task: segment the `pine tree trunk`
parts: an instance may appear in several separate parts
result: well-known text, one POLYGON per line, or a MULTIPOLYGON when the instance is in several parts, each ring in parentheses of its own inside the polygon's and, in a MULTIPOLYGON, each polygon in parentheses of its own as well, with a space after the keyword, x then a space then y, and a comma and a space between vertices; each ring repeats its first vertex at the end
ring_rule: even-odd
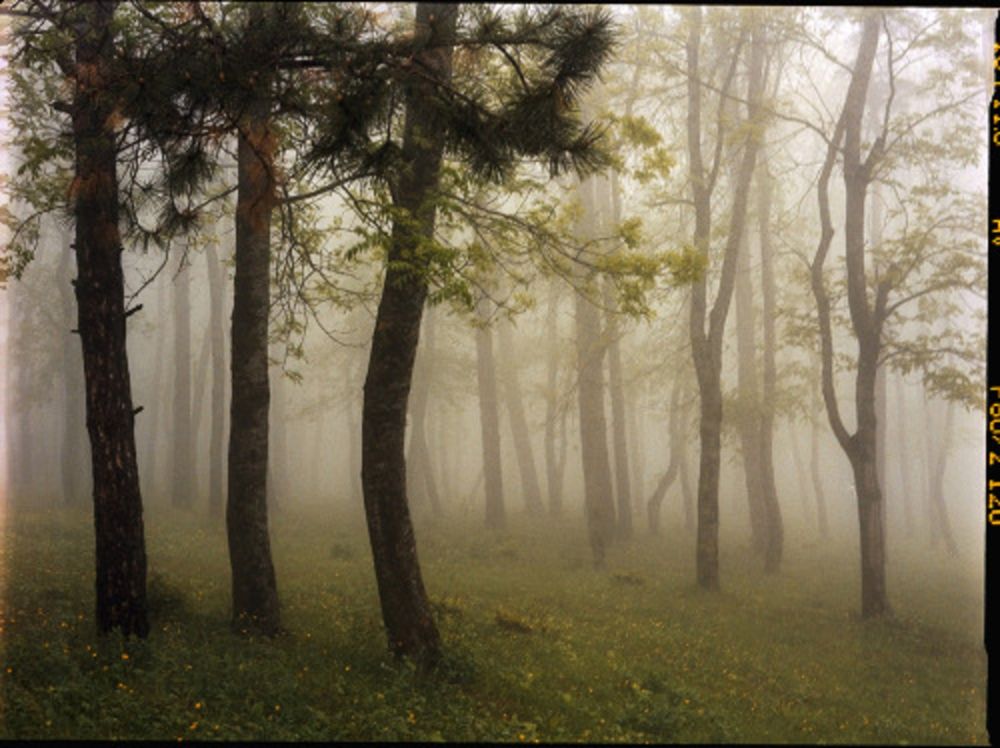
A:
POLYGON ((238 630, 253 630, 270 636, 280 630, 279 603, 270 546, 267 509, 268 425, 270 395, 268 361, 268 322, 270 303, 270 227, 275 188, 273 170, 275 138, 267 120, 268 114, 264 102, 256 102, 241 124, 238 143, 238 195, 237 199, 234 292, 232 319, 230 440, 228 458, 228 493, 226 519, 232 577, 233 626, 238 630))
POLYGON ((422 3, 416 7, 415 38, 428 40, 428 46, 415 53, 414 69, 421 70, 423 77, 406 80, 406 113, 401 157, 403 167, 393 195, 394 208, 407 214, 407 221, 394 221, 381 300, 378 307, 365 386, 362 425, 363 482, 365 507, 383 618, 390 648, 396 655, 413 657, 424 667, 432 667, 440 658, 440 643, 421 575, 407 500, 404 446, 407 406, 423 308, 427 292, 425 258, 416 252, 421 242, 433 237, 435 217, 434 193, 438 186, 444 140, 430 92, 434 79, 444 84, 450 80, 458 5, 422 3))
POLYGON ((84 22, 77 27, 75 43, 76 75, 72 122, 75 151, 75 175, 72 187, 76 225, 75 244, 78 274, 75 286, 86 386, 86 420, 90 439, 96 543, 96 601, 98 630, 103 633, 118 628, 125 635, 147 636, 149 629, 146 592, 146 553, 134 433, 134 418, 126 344, 126 316, 119 227, 115 133, 110 128, 116 95, 107 85, 112 50, 114 2, 95 2, 78 8, 84 22))
POLYGON ((526 511, 530 514, 540 514, 542 510, 541 490, 535 463, 530 433, 525 412, 513 345, 510 332, 510 323, 504 321, 499 324, 497 330, 504 390, 504 394, 521 482, 526 511))
MULTIPOLYGON (((485 484, 486 513, 485 518, 486 528, 494 530, 505 527, 505 511, 502 478, 502 466, 499 425, 499 411, 496 380, 496 370, 493 352, 491 328, 483 326, 476 329, 477 374, 482 442, 483 467, 485 484)), ((485 296, 477 303, 477 315, 481 323, 488 321, 485 296)))

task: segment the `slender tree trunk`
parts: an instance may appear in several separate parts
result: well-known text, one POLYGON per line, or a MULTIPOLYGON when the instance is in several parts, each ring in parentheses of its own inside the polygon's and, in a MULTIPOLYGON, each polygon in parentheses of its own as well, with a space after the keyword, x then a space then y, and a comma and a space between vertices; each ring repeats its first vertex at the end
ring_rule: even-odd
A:
MULTIPOLYGON (((589 537, 595 568, 604 568, 607 549, 615 536, 615 512, 610 461, 606 437, 607 429, 604 410, 603 358, 605 349, 601 337, 600 310, 580 292, 575 293, 578 388, 578 398, 584 485, 584 494, 589 537)), ((579 183, 578 189, 581 199, 583 218, 579 233, 585 240, 592 239, 596 233, 593 219, 596 214, 595 178, 590 177, 579 183)))
MULTIPOLYGON (((499 410, 491 328, 483 326, 476 329, 477 369, 482 445, 486 506, 486 528, 494 530, 505 527, 505 510, 502 478, 503 474, 502 467, 499 424, 499 410)), ((486 308, 487 300, 482 296, 477 305, 478 320, 485 325, 488 318, 486 308)))
POLYGON ((559 335, 557 309, 558 311, 559 291, 558 281, 553 280, 550 287, 546 321, 546 335, 549 341, 546 358, 546 414, 544 440, 549 513, 553 516, 559 516, 562 508, 562 474, 557 465, 556 440, 559 414, 558 409, 559 400, 558 393, 559 335))
POLYGON ((178 269, 174 277, 173 329, 174 335, 174 384, 172 396, 173 417, 171 489, 172 505, 176 507, 190 508, 192 504, 194 484, 194 451, 191 412, 192 405, 191 394, 190 298, 190 276, 185 252, 179 254, 178 269))
POLYGON ((401 160, 404 167, 394 190, 394 208, 409 215, 406 221, 394 221, 381 300, 378 308, 365 387, 362 426, 363 483, 365 506, 381 606, 390 649, 397 655, 414 657, 423 667, 432 667, 440 658, 440 643, 421 575, 407 500, 404 446, 407 406, 427 286, 424 257, 417 252, 420 243, 433 237, 435 217, 434 193, 438 186, 444 139, 431 91, 434 80, 446 84, 451 78, 452 57, 458 5, 422 3, 416 7, 415 38, 429 43, 414 55, 414 68, 422 73, 406 81, 406 112, 401 160))
POLYGON ((208 266, 209 293, 210 299, 209 332, 211 339, 212 374, 211 391, 211 418, 209 448, 209 514, 215 518, 222 518, 224 499, 224 464, 226 379, 225 326, 223 311, 226 288, 226 275, 213 242, 209 242, 205 252, 208 266))
POLYGON ((119 227, 115 132, 111 129, 116 93, 109 88, 110 59, 113 51, 113 2, 95 2, 76 8, 84 21, 76 27, 75 50, 76 70, 72 122, 75 150, 75 175, 72 187, 76 225, 75 244, 78 274, 75 286, 86 386, 86 420, 90 439, 96 542, 96 601, 98 630, 103 633, 118 628, 125 635, 147 636, 149 628, 146 593, 146 553, 134 433, 134 417, 126 343, 126 316, 119 227))
POLYGON ((667 491, 676 478, 681 468, 681 457, 682 451, 681 442, 683 437, 680 401, 682 389, 679 375, 674 381, 672 389, 670 405, 669 436, 669 451, 670 455, 668 469, 659 482, 647 504, 647 513, 650 532, 655 535, 659 533, 660 525, 660 516, 662 503, 667 491))
POLYGON ((684 528, 689 533, 694 534, 696 530, 697 520, 696 502, 697 498, 696 491, 692 483, 688 455, 688 441, 687 437, 689 412, 690 405, 682 405, 679 428, 682 435, 679 444, 678 458, 684 511, 684 528))
POLYGON ((500 322, 497 330, 505 399, 516 457, 518 464, 526 510, 530 514, 540 514, 542 510, 541 490, 532 449, 530 431, 525 412, 513 345, 510 330, 510 322, 500 322))
MULTIPOLYGON (((195 371, 192 405, 191 431, 192 437, 192 448, 196 454, 201 454, 200 437, 208 380, 211 349, 211 329, 206 328, 203 335, 195 371)), ((200 481, 199 475, 195 475, 192 480, 195 495, 201 498, 200 481)))
POLYGON ((645 460, 644 442, 640 435, 644 432, 640 425, 644 404, 641 398, 641 392, 638 385, 631 387, 633 407, 627 409, 626 414, 628 430, 628 442, 631 446, 630 453, 631 479, 630 479, 634 504, 633 509, 635 513, 641 514, 645 484, 644 478, 645 460))
POLYGON ((268 356, 268 322, 270 303, 270 227, 275 188, 273 166, 275 137, 270 127, 265 102, 259 101, 252 106, 240 128, 238 144, 238 185, 234 289, 232 320, 230 433, 228 463, 228 495, 226 519, 232 575, 233 626, 239 630, 253 629, 272 636, 280 630, 279 602, 269 539, 267 501, 268 434, 270 395, 268 356))

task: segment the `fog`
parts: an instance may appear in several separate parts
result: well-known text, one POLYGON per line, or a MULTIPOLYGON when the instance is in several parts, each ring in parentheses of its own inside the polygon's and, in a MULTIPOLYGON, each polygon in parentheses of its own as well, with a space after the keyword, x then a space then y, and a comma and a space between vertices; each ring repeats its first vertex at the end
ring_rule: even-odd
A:
MULTIPOLYGON (((988 52, 993 14, 979 10, 889 9, 869 32, 862 9, 708 8, 703 14, 668 6, 613 6, 616 42, 598 79, 580 89, 579 115, 598 124, 610 159, 589 174, 563 170, 556 176, 534 155, 497 183, 465 175, 467 147, 444 145, 443 194, 423 275, 427 288, 413 370, 399 372, 406 410, 405 491, 416 546, 443 531, 484 546, 502 535, 516 548, 547 542, 578 554, 593 575, 645 573, 635 549, 685 558, 684 587, 728 590, 746 572, 772 581, 809 567, 820 590, 829 563, 856 586, 838 615, 880 614, 859 561, 869 490, 878 490, 887 601, 896 614, 918 626, 924 609, 904 598, 935 567, 934 584, 969 591, 958 614, 973 642, 981 633, 984 466, 982 442, 986 295, 984 243, 987 133, 982 125, 992 87, 988 52), (877 486, 858 487, 862 448, 853 468, 833 421, 861 442, 871 406, 877 486), (880 315, 872 403, 859 388, 859 324, 880 315), (867 34, 879 34, 855 132, 848 105, 867 34), (829 391, 825 390, 816 279, 828 301, 829 391), (711 383, 717 380, 721 421, 717 465, 710 452, 711 383), (854 147, 868 173, 859 194, 844 173, 854 147), (833 237, 817 270, 824 198, 833 237), (717 522, 715 562, 705 548, 717 522), (768 32, 747 32, 750 17, 768 32)), ((328 175, 297 169, 303 146, 288 135, 275 154, 280 202, 271 215, 267 367, 265 530, 282 537, 295 522, 333 523, 356 542, 371 573, 372 503, 393 467, 370 451, 393 442, 388 430, 363 438, 364 413, 377 411, 384 391, 365 387, 395 228, 389 189, 364 180, 321 193, 328 175)), ((189 231, 147 242, 122 224, 126 339, 141 507, 150 538, 182 517, 218 532, 226 514, 233 382, 234 286, 238 232, 235 195, 202 208, 189 231)), ((0 361, 4 382, 0 436, 0 518, 87 516, 96 500, 77 304, 74 217, 64 198, 30 200, 27 140, 11 115, 13 83, 4 81, 4 260, 0 301, 0 361)), ((191 206, 236 186, 237 138, 221 135, 216 175, 185 196, 191 206)), ((163 162, 147 153, 118 168, 119 193, 139 190, 131 174, 155 179, 163 162)), ((287 577, 293 562, 276 550, 277 591, 316 580, 287 577)), ((456 55, 454 79, 465 86, 479 57, 456 55)), ((40 172, 57 184, 73 163, 53 157, 40 172)), ((413 24, 413 10, 389 5, 382 23, 413 24)), ((158 221, 157 205, 138 202, 135 216, 149 229, 158 221)), ((434 560, 422 572, 433 598, 441 588, 434 560)), ((643 588, 645 596, 673 595, 660 584, 643 588)), ((12 569, 12 543, 0 555, 12 569)))

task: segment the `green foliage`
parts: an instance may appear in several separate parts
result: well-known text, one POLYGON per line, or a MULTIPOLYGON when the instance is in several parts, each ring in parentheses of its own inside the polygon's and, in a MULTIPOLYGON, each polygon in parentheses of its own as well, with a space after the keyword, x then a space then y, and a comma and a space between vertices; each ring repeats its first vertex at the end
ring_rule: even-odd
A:
POLYGON ((456 520, 417 526, 425 579, 445 642, 445 661, 437 673, 425 675, 387 655, 368 549, 356 541, 365 531, 357 513, 330 516, 327 511, 278 515, 272 533, 287 634, 271 641, 230 634, 224 527, 153 506, 147 514, 153 629, 146 642, 95 636, 92 612, 92 524, 85 511, 8 513, 0 551, 6 582, 0 621, 0 736, 9 739, 307 740, 631 743, 985 743, 985 659, 982 647, 981 586, 958 561, 934 559, 900 541, 895 556, 896 622, 862 622, 855 614, 857 589, 846 549, 792 547, 782 577, 763 577, 736 550, 736 536, 724 536, 722 560, 730 580, 721 596, 693 590, 693 556, 687 543, 662 544, 644 536, 611 554, 607 576, 591 570, 585 545, 563 524, 514 516, 505 535, 484 537, 477 524, 456 520))

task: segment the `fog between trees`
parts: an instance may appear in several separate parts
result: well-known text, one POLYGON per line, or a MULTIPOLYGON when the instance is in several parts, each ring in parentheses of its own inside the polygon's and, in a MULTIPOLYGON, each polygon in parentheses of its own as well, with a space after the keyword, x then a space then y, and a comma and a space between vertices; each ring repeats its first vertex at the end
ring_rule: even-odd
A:
POLYGON ((102 534, 119 545, 125 531, 136 571, 111 598, 134 597, 134 613, 109 612, 101 626, 146 635, 142 525, 124 515, 169 507, 229 524, 235 625, 279 631, 282 568, 271 563, 269 521, 311 510, 366 518, 389 649, 432 666, 449 643, 438 636, 418 563, 422 528, 459 518, 486 535, 525 520, 583 544, 598 575, 644 535, 691 549, 694 586, 725 591, 728 580, 719 546, 734 548, 761 573, 781 575, 788 549, 841 546, 858 569, 858 612, 868 618, 892 615, 892 583, 914 553, 959 556, 972 577, 981 560, 981 448, 985 291, 985 166, 990 14, 974 10, 615 6, 604 10, 444 7, 208 6, 188 17, 177 6, 101 5, 55 13, 46 3, 22 3, 3 23, 38 33, 6 38, 4 156, 3 431, 5 511, 95 505, 99 576, 102 534), (87 251, 106 264, 120 234, 122 281, 111 306, 106 276, 87 280, 87 251), (94 355, 85 376, 80 340, 94 355))

